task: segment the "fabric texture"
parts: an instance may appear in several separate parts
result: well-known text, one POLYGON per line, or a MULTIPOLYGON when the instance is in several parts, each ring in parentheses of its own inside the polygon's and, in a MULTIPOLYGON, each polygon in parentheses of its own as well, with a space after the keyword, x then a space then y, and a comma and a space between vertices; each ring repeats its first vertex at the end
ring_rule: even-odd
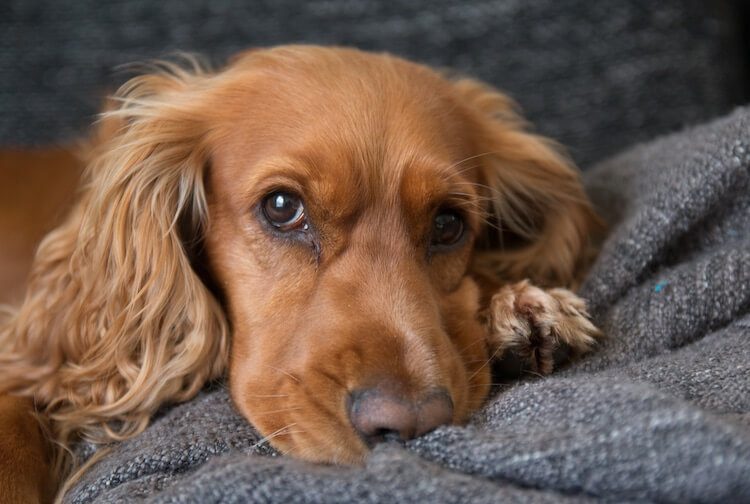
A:
POLYGON ((309 464, 277 455, 234 409, 223 385, 206 391, 193 400, 163 413, 143 435, 118 445, 112 453, 92 468, 67 496, 67 502, 274 502, 586 502, 591 500, 685 502, 749 502, 750 493, 750 108, 745 108, 712 123, 636 147, 595 167, 586 176, 587 188, 612 230, 580 293, 589 300, 595 320, 608 337, 593 355, 544 379, 526 379, 500 389, 468 425, 441 428, 402 447, 383 444, 374 450, 363 469, 309 464))
POLYGON ((73 140, 82 134, 102 105, 104 97, 133 74, 119 66, 168 56, 177 51, 198 52, 221 64, 228 55, 246 48, 296 42, 349 45, 376 51, 387 51, 439 67, 448 67, 481 78, 512 95, 542 133, 567 145, 577 163, 584 167, 631 144, 723 114, 748 97, 744 71, 749 69, 747 54, 743 54, 739 7, 743 0, 633 0, 610 2, 583 0, 282 0, 266 1, 220 0, 75 0, 3 0, 0 4, 0 145, 37 145, 73 140))

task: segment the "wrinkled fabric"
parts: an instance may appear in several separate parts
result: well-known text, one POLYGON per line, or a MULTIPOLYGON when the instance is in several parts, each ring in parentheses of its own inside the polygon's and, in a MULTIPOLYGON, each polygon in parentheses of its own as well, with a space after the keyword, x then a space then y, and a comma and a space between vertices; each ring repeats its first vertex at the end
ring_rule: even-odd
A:
POLYGON ((524 380, 501 388, 467 426, 445 426, 404 446, 377 446, 362 469, 310 464, 277 455, 235 411, 223 385, 203 392, 196 399, 165 412, 141 435, 122 444, 89 471, 67 496, 67 502, 294 502, 586 502, 590 501, 749 502, 750 493, 750 108, 745 108, 712 123, 635 147, 593 168, 585 177, 588 191, 610 226, 610 234, 579 293, 588 300, 595 320, 607 336, 594 354, 548 377, 524 380))

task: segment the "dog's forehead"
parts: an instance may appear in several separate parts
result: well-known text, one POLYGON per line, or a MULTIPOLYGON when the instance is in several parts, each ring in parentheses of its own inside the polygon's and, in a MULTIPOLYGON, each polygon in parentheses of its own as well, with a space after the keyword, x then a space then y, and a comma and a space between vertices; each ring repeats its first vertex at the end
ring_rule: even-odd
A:
POLYGON ((216 115, 222 123, 219 128, 244 136, 243 141, 272 139, 292 145, 313 137, 320 141, 348 141, 349 145, 368 149, 367 156, 376 155, 378 150, 425 144, 433 150, 436 146, 454 144, 467 135, 462 127, 467 120, 461 113, 460 101, 452 84, 429 68, 393 57, 343 49, 302 48, 253 52, 238 61, 235 68, 230 68, 217 94, 221 104, 216 115))
POLYGON ((391 58, 357 55, 349 65, 346 58, 338 58, 317 68, 308 62, 280 64, 246 72, 241 86, 235 85, 229 102, 234 105, 231 113, 223 114, 223 138, 215 150, 218 163, 229 168, 218 174, 229 188, 243 183, 249 191, 264 178, 277 176, 280 171, 298 179, 322 201, 394 204, 397 198, 401 206, 424 206, 425 200, 446 189, 448 181, 460 178, 461 161, 474 154, 468 121, 457 105, 450 84, 429 69, 391 58))

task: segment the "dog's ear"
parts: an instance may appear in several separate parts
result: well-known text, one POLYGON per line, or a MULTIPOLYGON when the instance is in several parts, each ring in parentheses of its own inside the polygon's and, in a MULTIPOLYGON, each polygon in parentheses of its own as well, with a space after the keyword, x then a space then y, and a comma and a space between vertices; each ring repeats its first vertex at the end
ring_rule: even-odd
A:
POLYGON ((526 124, 517 112, 515 104, 502 93, 472 79, 461 79, 454 83, 464 105, 477 126, 474 141, 481 154, 474 160, 479 166, 479 181, 487 193, 489 218, 485 236, 480 240, 480 250, 476 255, 475 270, 479 273, 504 282, 528 278, 540 285, 569 286, 575 282, 588 258, 592 232, 601 229, 601 222, 595 214, 583 189, 578 171, 552 141, 525 131, 526 124))
POLYGON ((222 309, 192 269, 185 241, 199 239, 208 223, 203 179, 208 157, 205 135, 205 94, 209 77, 196 68, 188 70, 167 66, 154 73, 130 80, 112 100, 115 107, 105 113, 101 128, 95 136, 80 201, 64 224, 46 237, 38 249, 24 305, 0 326, 0 390, 35 396, 52 420, 55 438, 65 443, 74 434, 98 442, 127 437, 143 429, 149 418, 164 403, 185 400, 199 391, 206 381, 224 373, 228 351, 228 328, 222 309))

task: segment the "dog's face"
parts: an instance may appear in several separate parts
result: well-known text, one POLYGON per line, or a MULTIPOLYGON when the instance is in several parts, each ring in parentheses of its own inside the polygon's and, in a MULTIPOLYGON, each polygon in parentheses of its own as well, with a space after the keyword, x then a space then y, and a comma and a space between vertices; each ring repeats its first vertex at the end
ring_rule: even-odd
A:
POLYGON ((381 57, 353 55, 318 69, 313 61, 269 69, 253 66, 245 90, 237 90, 237 108, 228 116, 212 159, 208 184, 211 225, 206 243, 211 269, 227 299, 233 328, 229 386, 238 408, 281 449, 309 459, 354 462, 363 457, 367 444, 389 435, 407 438, 443 423, 463 421, 486 397, 489 379, 484 331, 477 319, 479 291, 467 274, 483 216, 478 174, 469 160, 477 152, 466 116, 457 107, 450 84, 419 67, 381 57))
MULTIPOLYGON (((311 460, 352 463, 362 459, 368 446, 383 439, 414 437, 444 423, 463 422, 488 394, 490 379, 485 331, 478 319, 480 290, 471 274, 475 245, 487 228, 487 217, 496 209, 489 202, 502 190, 483 157, 508 149, 508 171, 533 169, 565 171, 549 165, 560 160, 532 136, 521 133, 513 121, 501 128, 509 136, 498 139, 481 108, 488 95, 479 86, 450 82, 429 69, 391 57, 331 49, 301 48, 251 53, 236 60, 215 98, 211 132, 211 160, 206 182, 211 223, 205 241, 209 270, 225 299, 233 331, 229 368, 231 394, 240 411, 282 451, 311 460)), ((521 184, 528 173, 518 176, 519 198, 508 192, 507 206, 512 208, 539 199, 521 184)), ((497 107, 502 97, 494 93, 486 106, 497 107)))

